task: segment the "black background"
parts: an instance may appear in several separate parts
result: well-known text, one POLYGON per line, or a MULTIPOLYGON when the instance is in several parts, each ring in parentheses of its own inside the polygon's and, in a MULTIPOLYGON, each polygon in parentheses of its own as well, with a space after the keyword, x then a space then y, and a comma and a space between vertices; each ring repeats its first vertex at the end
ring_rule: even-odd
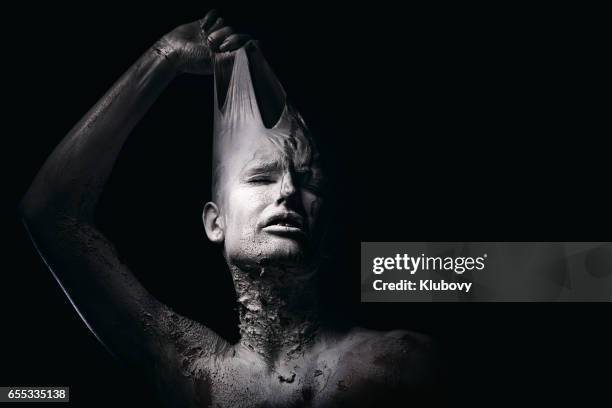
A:
MULTIPOLYGON (((450 399, 457 406, 509 402, 552 404, 572 399, 588 407, 606 396, 611 359, 610 306, 601 304, 359 304, 359 242, 364 241, 596 241, 610 241, 609 154, 604 143, 609 136, 598 126, 604 112, 599 78, 603 57, 596 11, 512 6, 493 8, 438 5, 419 7, 379 3, 347 8, 293 2, 280 5, 183 3, 131 5, 96 4, 31 6, 7 14, 9 32, 4 53, 10 113, 3 137, 8 214, 2 285, 2 311, 0 385, 70 385, 72 406, 107 406, 121 400, 138 405, 156 406, 141 380, 110 357, 83 324, 26 237, 15 212, 17 202, 53 147, 142 52, 175 26, 202 17, 211 6, 217 6, 231 25, 258 38, 268 59, 292 99, 321 140, 335 183, 334 253, 326 279, 326 298, 341 319, 376 329, 406 328, 430 334, 441 343, 449 371, 450 399)), ((206 241, 199 215, 210 196, 210 136, 212 124, 212 79, 185 74, 172 83, 136 129, 124 149, 100 204, 98 223, 149 290, 178 311, 205 323, 232 340, 237 336, 232 285, 217 248, 206 241)))

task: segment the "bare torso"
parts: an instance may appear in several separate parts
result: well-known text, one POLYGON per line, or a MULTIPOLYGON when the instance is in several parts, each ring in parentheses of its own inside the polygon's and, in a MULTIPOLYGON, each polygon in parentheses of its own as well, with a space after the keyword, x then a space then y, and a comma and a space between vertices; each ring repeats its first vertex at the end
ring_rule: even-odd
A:
POLYGON ((420 392, 431 379, 431 374, 424 371, 431 368, 430 362, 432 355, 431 344, 426 336, 404 331, 377 332, 360 329, 354 329, 346 335, 338 336, 321 335, 302 356, 291 359, 280 359, 271 366, 263 361, 259 355, 238 344, 228 348, 226 352, 212 359, 200 359, 193 361, 191 368, 193 377, 194 406, 235 407, 308 407, 381 406, 403 393, 420 392))

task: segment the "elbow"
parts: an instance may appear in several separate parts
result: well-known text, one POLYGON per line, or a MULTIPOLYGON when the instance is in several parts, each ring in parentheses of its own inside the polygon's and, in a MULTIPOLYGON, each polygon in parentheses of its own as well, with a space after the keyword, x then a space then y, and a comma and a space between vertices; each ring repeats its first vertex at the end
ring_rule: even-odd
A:
POLYGON ((60 210, 50 201, 39 198, 29 192, 21 199, 17 207, 17 212, 23 226, 26 230, 30 238, 37 246, 36 242, 40 240, 44 236, 57 237, 57 234, 63 229, 66 224, 66 218, 64 213, 60 210))
POLYGON ((59 228, 63 228, 72 223, 82 224, 87 223, 93 223, 92 216, 87 212, 78 209, 76 205, 67 204, 65 197, 57 194, 45 195, 30 191, 27 192, 17 206, 17 212, 19 217, 26 228, 31 232, 35 230, 55 231, 59 228))
POLYGON ((17 207, 18 214, 24 224, 30 228, 43 224, 47 224, 53 220, 58 220, 60 211, 57 211, 57 206, 53 205, 53 201, 31 188, 22 198, 17 207))
POLYGON ((43 218, 45 213, 48 213, 48 207, 40 195, 35 192, 31 186, 30 188, 18 203, 17 210, 18 214, 22 220, 27 225, 34 223, 43 218))
POLYGON ((83 204, 88 203, 84 199, 83 194, 71 186, 62 186, 53 181, 42 180, 39 175, 34 181, 22 198, 17 207, 17 211, 22 221, 29 225, 45 224, 47 227, 49 223, 54 223, 67 218, 88 221, 90 216, 89 211, 93 206, 83 204))
POLYGON ((24 223, 28 224, 38 217, 40 213, 40 206, 37 206, 35 201, 33 200, 29 191, 22 197, 17 207, 17 212, 19 216, 24 223))
POLYGON ((33 234, 36 227, 40 222, 40 209, 31 199, 27 193, 21 200, 18 204, 17 208, 17 212, 22 224, 31 240, 35 243, 34 239, 33 234))

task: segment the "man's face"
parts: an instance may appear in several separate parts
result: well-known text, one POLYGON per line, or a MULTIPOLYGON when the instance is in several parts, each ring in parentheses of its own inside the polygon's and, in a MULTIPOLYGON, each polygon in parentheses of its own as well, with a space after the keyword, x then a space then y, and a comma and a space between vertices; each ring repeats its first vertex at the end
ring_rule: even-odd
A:
POLYGON ((290 149, 282 149, 265 137, 255 138, 249 145, 242 145, 234 151, 224 166, 225 172, 222 188, 220 211, 224 221, 225 233, 224 244, 227 258, 233 264, 246 266, 251 265, 275 265, 298 266, 307 264, 318 245, 320 233, 320 211, 322 203, 322 174, 320 168, 314 163, 306 162, 299 153, 290 149))

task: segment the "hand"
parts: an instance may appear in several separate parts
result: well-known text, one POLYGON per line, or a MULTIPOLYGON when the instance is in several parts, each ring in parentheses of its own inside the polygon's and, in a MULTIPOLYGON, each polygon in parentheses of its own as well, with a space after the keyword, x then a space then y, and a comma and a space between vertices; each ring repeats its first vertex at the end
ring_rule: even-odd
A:
POLYGON ((248 35, 235 33, 232 27, 226 26, 224 20, 219 17, 216 10, 210 10, 203 19, 179 26, 160 39, 154 49, 172 60, 180 72, 184 72, 209 75, 213 73, 214 53, 231 51, 241 47, 252 38, 248 35))

